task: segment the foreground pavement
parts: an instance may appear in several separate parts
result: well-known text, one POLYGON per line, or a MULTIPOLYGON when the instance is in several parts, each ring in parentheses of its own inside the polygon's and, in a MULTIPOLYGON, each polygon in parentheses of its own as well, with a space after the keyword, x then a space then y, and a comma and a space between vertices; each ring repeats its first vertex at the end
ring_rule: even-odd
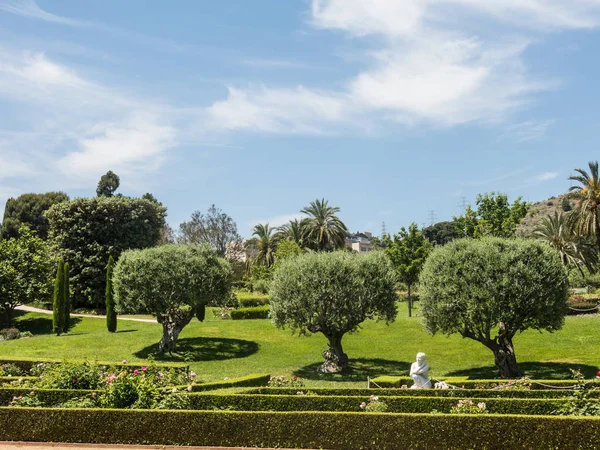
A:
MULTIPOLYGON (((0 441, 0 450, 46 450, 50 449, 57 450, 164 450, 249 450, 252 448, 244 447, 222 447, 188 446, 171 446, 149 445, 122 445, 100 444, 80 444, 58 443, 24 442, 12 442, 0 441)), ((302 450, 300 449, 263 449, 260 450, 302 450)))

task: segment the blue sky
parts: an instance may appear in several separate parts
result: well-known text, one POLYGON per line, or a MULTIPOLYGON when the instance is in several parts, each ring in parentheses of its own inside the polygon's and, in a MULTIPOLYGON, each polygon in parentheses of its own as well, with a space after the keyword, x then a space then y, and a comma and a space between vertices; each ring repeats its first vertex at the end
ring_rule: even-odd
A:
POLYGON ((412 222, 429 223, 431 210, 440 221, 459 214, 462 196, 471 203, 479 192, 499 191, 534 202, 567 191, 570 171, 598 158, 600 47, 600 0, 252 0, 152 2, 137 0, 0 0, 0 209, 8 198, 27 192, 64 191, 73 196, 93 196, 98 178, 109 169, 121 176, 121 192, 130 196, 151 192, 168 207, 169 221, 175 228, 195 210, 205 210, 214 203, 233 217, 245 237, 257 221, 281 225, 314 199, 324 197, 342 209, 340 216, 352 230, 380 231, 383 220, 391 233, 412 222))

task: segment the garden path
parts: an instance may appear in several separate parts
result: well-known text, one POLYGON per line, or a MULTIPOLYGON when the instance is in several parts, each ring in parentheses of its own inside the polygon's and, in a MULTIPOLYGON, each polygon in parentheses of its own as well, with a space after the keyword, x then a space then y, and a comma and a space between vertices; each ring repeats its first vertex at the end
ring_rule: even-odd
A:
MULTIPOLYGON (((0 450, 46 450, 50 449, 59 450, 251 450, 244 447, 211 447, 187 446, 183 447, 175 446, 149 445, 121 445, 99 444, 76 444, 54 443, 28 442, 6 442, 0 442, 0 450)), ((275 450, 273 449, 261 449, 264 450, 275 450)), ((285 449, 277 449, 280 450, 287 450, 285 449)))
MULTIPOLYGON (((16 307, 17 310, 53 315, 53 311, 23 305, 16 307)), ((117 320, 123 320, 139 322, 154 323, 158 322, 154 319, 149 319, 126 317, 121 317, 117 316, 117 320)), ((106 319, 105 315, 79 314, 75 314, 73 313, 69 316, 74 317, 95 318, 106 319)))

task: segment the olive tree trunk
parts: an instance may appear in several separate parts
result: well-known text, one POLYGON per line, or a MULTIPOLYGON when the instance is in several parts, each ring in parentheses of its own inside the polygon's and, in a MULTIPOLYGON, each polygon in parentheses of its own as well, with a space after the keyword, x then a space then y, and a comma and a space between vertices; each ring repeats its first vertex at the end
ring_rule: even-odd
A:
POLYGON ((344 353, 341 340, 342 342, 343 335, 337 335, 328 337, 330 348, 335 358, 340 371, 348 367, 348 356, 344 353))
POLYGON ((518 366, 512 340, 513 335, 506 330, 504 324, 500 323, 499 326, 499 334, 497 340, 491 343, 488 346, 494 354, 496 367, 499 369, 499 374, 501 378, 520 378, 523 374, 518 366))
POLYGON ((193 316, 193 312, 188 311, 186 312, 177 310, 179 311, 170 311, 166 314, 161 314, 157 316, 157 320, 163 326, 163 335, 159 343, 159 353, 174 353, 176 350, 176 344, 180 333, 183 329, 191 320, 193 316))

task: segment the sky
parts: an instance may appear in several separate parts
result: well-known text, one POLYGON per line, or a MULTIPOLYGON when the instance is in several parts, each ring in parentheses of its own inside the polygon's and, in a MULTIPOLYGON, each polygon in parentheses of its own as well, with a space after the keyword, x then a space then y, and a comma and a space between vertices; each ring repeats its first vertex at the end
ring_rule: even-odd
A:
POLYGON ((121 194, 135 196, 151 191, 168 209, 168 221, 175 229, 196 210, 206 211, 213 203, 235 219, 241 234, 249 238, 254 223, 284 224, 312 200, 323 198, 341 209, 339 216, 352 231, 393 232, 414 222, 422 226, 460 214, 463 203, 473 203, 478 193, 498 191, 533 202, 566 192, 571 172, 598 158, 600 87, 600 0, 179 0, 175 2, 130 0, 0 0, 0 215, 7 199, 28 192, 65 191, 72 197, 93 196, 100 176, 111 169, 121 177, 121 194))

